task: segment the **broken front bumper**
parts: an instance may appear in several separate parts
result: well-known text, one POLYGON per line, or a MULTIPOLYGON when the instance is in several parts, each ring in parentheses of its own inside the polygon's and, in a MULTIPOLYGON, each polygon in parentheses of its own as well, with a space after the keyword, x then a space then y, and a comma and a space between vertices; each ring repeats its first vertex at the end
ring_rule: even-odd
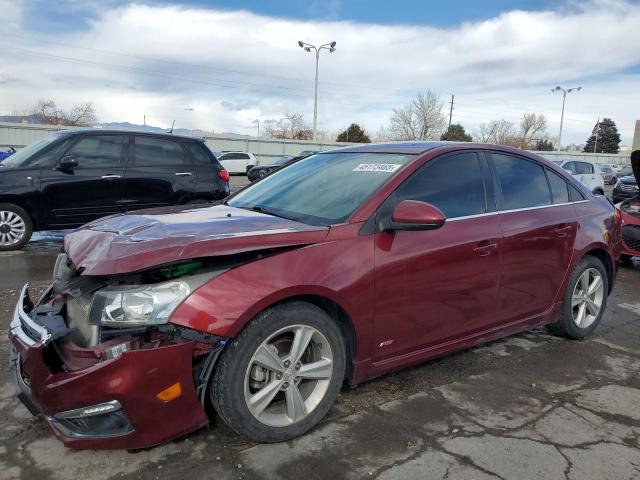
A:
POLYGON ((127 351, 118 357, 102 361, 83 370, 67 371, 50 360, 55 354, 49 330, 32 319, 25 311, 25 306, 31 305, 25 285, 16 307, 9 331, 12 348, 12 364, 18 396, 33 414, 42 413, 56 435, 66 446, 74 448, 118 448, 135 449, 149 447, 177 437, 208 424, 208 419, 196 393, 193 378, 193 342, 176 343, 155 348, 127 351), (176 383, 180 383, 180 395, 168 401, 158 398, 158 394, 176 383))

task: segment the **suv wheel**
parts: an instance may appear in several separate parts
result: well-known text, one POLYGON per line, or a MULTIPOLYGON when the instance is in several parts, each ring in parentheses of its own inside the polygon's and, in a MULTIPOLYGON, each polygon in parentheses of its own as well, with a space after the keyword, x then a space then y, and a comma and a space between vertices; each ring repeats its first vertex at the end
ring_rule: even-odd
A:
POLYGON ((218 414, 234 431, 256 442, 281 442, 298 436, 309 430, 324 417, 334 402, 342 385, 345 371, 345 351, 344 340, 335 321, 317 306, 299 301, 277 305, 262 312, 225 348, 216 367, 211 389, 212 402, 218 414))
POLYGON ((27 212, 21 207, 12 204, 0 203, 0 251, 7 251, 21 249, 29 240, 33 232, 33 224, 27 212))
POLYGON ((606 270, 603 264, 597 257, 587 255, 575 267, 568 282, 563 301, 560 319, 551 328, 558 334, 573 339, 582 339, 591 334, 600 322, 606 307, 608 292, 608 278, 606 270))

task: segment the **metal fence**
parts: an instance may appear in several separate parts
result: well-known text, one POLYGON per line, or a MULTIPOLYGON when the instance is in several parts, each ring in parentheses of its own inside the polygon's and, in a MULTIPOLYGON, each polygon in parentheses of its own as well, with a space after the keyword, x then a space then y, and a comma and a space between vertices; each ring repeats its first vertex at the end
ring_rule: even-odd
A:
MULTIPOLYGON (((292 140, 283 140, 264 138, 223 135, 209 135, 204 137, 207 144, 212 151, 237 151, 254 153, 260 163, 267 163, 276 158, 286 155, 296 155, 305 150, 324 151, 344 146, 350 144, 335 142, 319 142, 292 140)), ((56 126, 10 123, 0 122, 0 148, 12 147, 17 148, 22 148, 53 132, 69 128, 56 126)), ((581 159, 601 164, 625 165, 630 163, 630 153, 620 154, 599 154, 576 152, 534 152, 550 160, 561 159, 581 159)))

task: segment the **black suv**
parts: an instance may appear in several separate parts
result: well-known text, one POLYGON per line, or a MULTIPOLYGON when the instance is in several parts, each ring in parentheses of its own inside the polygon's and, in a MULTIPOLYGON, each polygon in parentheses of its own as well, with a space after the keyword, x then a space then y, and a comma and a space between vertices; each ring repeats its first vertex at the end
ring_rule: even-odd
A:
POLYGON ((20 249, 30 238, 33 231, 73 228, 103 216, 137 209, 178 204, 201 203, 226 197, 229 193, 228 174, 200 139, 163 134, 152 134, 139 132, 102 130, 73 130, 59 132, 32 144, 0 162, 0 250, 20 249))

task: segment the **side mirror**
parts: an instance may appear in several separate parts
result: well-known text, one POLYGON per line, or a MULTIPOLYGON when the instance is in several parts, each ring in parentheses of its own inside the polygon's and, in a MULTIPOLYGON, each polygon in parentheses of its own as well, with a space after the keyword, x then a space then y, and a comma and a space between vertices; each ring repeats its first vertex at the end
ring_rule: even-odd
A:
POLYGON ((57 168, 61 170, 72 170, 77 167, 78 167, 78 163, 77 159, 71 156, 65 156, 59 160, 57 168))
POLYGON ((436 207, 428 203, 419 201, 409 200, 405 200, 398 203, 393 210, 391 220, 386 230, 431 230, 439 228, 443 226, 446 220, 444 213, 436 207))

